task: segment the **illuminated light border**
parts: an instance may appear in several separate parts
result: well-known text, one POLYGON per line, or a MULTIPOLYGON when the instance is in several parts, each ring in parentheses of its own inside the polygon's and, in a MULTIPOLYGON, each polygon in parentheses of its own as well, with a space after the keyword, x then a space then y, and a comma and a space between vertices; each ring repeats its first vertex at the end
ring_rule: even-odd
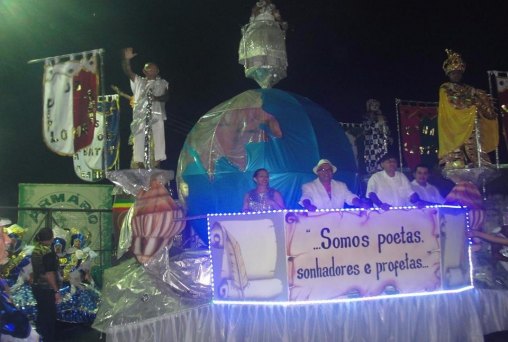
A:
MULTIPOLYGON (((211 275, 212 303, 215 305, 243 305, 266 306, 297 306, 323 304, 346 303, 360 302, 390 299, 431 296, 437 296, 447 294, 456 294, 474 289, 473 280, 472 243, 472 239, 469 237, 469 243, 468 250, 470 285, 455 289, 440 290, 428 292, 419 292, 387 295, 387 294, 375 296, 352 298, 346 298, 319 300, 301 301, 240 301, 215 299, 213 268, 213 262, 211 262, 211 275)), ((210 259, 212 255, 211 250, 210 217, 227 216, 239 216, 288 212, 305 213, 309 213, 309 211, 304 209, 280 209, 276 210, 249 212, 223 213, 215 213, 207 214, 207 224, 210 259)), ((442 208, 465 209, 466 226, 466 230, 470 230, 469 208, 458 205, 429 205, 422 208, 414 206, 406 206, 390 207, 390 210, 407 210, 411 209, 442 208)), ((319 209, 314 212, 332 212, 355 211, 378 211, 382 208, 371 208, 367 209, 361 208, 344 208, 342 209, 319 209)))
POLYGON ((217 300, 213 299, 211 303, 218 305, 227 305, 231 304, 238 305, 242 305, 279 306, 293 306, 310 305, 321 304, 344 303, 371 301, 386 299, 415 297, 436 296, 446 294, 453 294, 468 291, 474 289, 474 285, 470 285, 458 289, 444 290, 429 292, 419 292, 403 294, 384 295, 354 298, 347 298, 324 300, 300 301, 231 301, 217 300))
MULTIPOLYGON (((469 242, 468 249, 469 264, 470 276, 470 284, 474 284, 473 266, 472 255, 472 248, 473 242, 472 238, 469 238, 468 241, 469 242)), ((467 208, 465 218, 466 216, 466 231, 468 231, 471 229, 470 222, 470 218, 469 214, 470 212, 468 208, 466 207, 462 207, 466 209, 467 208)))
MULTIPOLYGON (((293 212, 302 213, 304 212, 309 213, 314 213, 305 209, 278 209, 276 210, 259 211, 251 212, 235 212, 211 213, 207 214, 207 217, 226 216, 239 216, 261 214, 272 213, 293 212)), ((463 206, 457 205, 443 205, 428 205, 421 208, 414 206, 398 206, 390 207, 390 210, 404 210, 417 209, 440 208, 446 208, 465 209, 469 209, 463 206)), ((378 211, 383 209, 377 207, 373 207, 368 209, 362 208, 353 208, 331 209, 319 209, 313 212, 332 212, 355 211, 378 211)))

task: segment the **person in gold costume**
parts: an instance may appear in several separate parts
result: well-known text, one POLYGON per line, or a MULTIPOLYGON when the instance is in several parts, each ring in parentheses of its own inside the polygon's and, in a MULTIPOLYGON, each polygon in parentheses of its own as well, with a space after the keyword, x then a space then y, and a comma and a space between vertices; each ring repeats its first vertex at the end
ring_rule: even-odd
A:
POLYGON ((491 165, 488 154, 496 149, 499 141, 497 115, 491 99, 488 94, 483 91, 472 87, 461 82, 466 66, 459 53, 446 49, 448 57, 443 64, 443 68, 450 81, 442 84, 439 91, 438 123, 439 141, 439 163, 447 169, 486 166, 491 165), (479 139, 475 136, 478 128, 479 139))

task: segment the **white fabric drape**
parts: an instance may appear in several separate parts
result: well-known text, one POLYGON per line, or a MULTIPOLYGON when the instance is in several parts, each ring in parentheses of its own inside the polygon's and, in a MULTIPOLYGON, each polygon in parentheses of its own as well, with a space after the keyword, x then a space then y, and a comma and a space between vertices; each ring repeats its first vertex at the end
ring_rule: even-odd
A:
POLYGON ((455 294, 375 300, 360 302, 288 306, 220 305, 211 304, 172 314, 132 324, 113 326, 107 330, 107 341, 228 341, 404 341, 483 341, 483 335, 502 330, 508 330, 508 291, 496 290, 473 290, 455 294))

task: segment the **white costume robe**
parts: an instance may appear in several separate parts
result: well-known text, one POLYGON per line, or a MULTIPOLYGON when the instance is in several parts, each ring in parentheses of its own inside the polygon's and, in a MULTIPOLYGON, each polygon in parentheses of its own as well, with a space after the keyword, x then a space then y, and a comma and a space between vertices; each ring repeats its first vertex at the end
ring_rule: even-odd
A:
POLYGON ((315 206, 319 209, 338 209, 343 208, 345 203, 352 205, 352 200, 358 196, 354 194, 348 189, 346 184, 342 182, 334 180, 331 181, 331 199, 326 190, 318 178, 313 181, 302 185, 302 195, 300 199, 299 204, 303 206, 303 200, 308 199, 315 206))

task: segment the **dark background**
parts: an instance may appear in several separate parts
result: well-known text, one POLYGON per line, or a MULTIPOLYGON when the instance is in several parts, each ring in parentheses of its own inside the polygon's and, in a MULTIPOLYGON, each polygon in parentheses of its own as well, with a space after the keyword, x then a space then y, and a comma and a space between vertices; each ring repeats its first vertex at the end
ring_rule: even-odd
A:
MULTIPOLYGON (((106 90, 113 83, 130 92, 128 81, 120 69, 120 49, 131 45, 139 54, 133 61, 133 69, 139 73, 144 62, 153 61, 159 64, 162 77, 170 82, 171 98, 167 105, 169 118, 166 123, 168 160, 161 164, 163 168, 174 169, 186 134, 185 125, 192 125, 212 107, 248 89, 257 88, 256 82, 244 78, 242 66, 236 61, 241 27, 247 23, 255 1, 227 0, 175 0, 153 1, 114 0, 62 1, 39 0, 0 0, 0 205, 17 205, 17 183, 82 183, 74 174, 72 158, 59 156, 50 152, 42 142, 42 82, 43 64, 27 64, 28 60, 101 48, 105 48, 104 71, 106 90)), ((364 112, 367 98, 380 99, 383 112, 395 128, 395 97, 406 100, 437 101, 438 86, 446 79, 440 66, 446 57, 444 49, 451 48, 461 53, 468 66, 464 82, 488 91, 487 70, 508 70, 507 2, 385 2, 316 0, 312 1, 274 0, 283 17, 289 24, 287 35, 288 77, 275 87, 305 96, 326 108, 340 121, 358 121, 364 112)), ((126 143, 129 134, 130 112, 127 102, 123 100, 121 168, 128 168, 131 148, 126 143)))

